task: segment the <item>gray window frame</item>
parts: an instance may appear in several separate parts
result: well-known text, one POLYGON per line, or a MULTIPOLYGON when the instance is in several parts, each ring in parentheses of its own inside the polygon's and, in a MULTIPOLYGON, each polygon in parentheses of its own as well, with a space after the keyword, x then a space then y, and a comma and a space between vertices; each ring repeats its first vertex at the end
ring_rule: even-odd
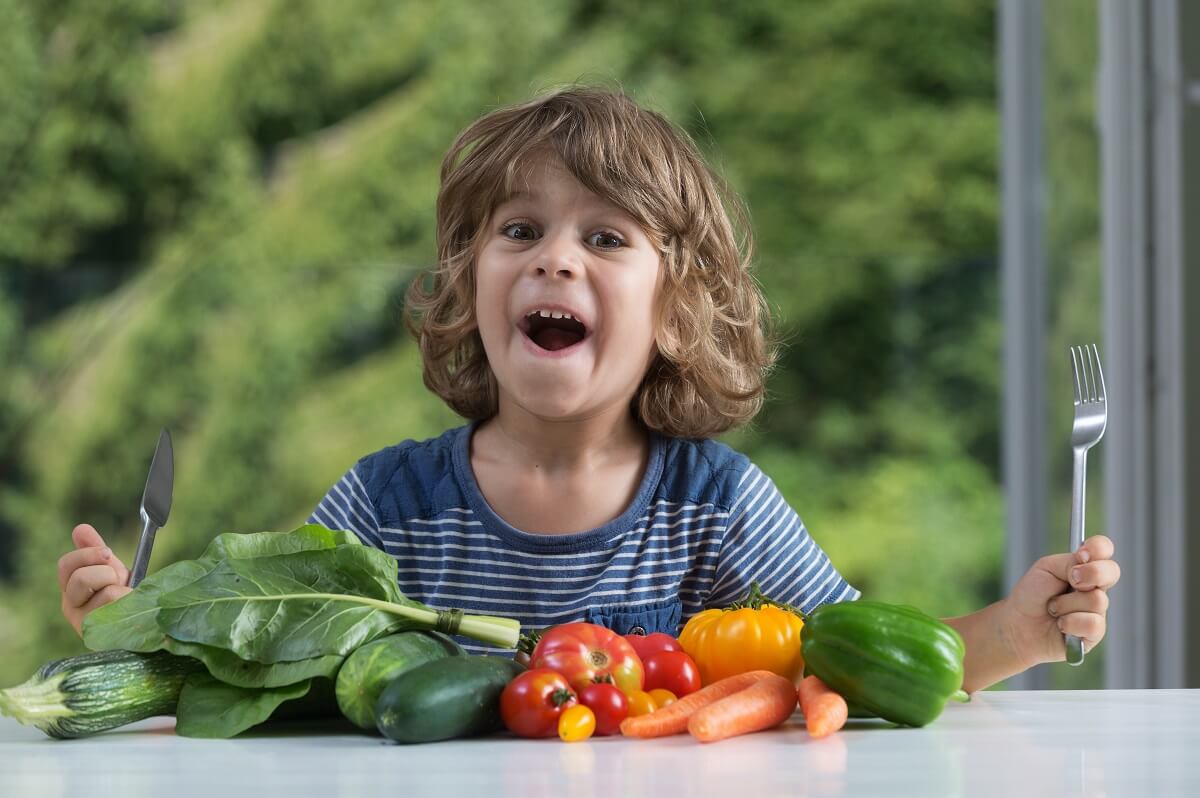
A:
MULTIPOLYGON (((1200 687, 1200 634, 1188 621, 1200 618, 1200 589, 1190 589, 1188 576, 1200 562, 1200 542, 1189 547, 1188 529, 1200 522, 1200 315, 1188 311, 1200 308, 1200 225, 1186 222, 1200 217, 1200 48, 1183 43, 1200 41, 1200 4, 1170 0, 1098 0, 1101 64, 1097 82, 1102 186, 1103 349, 1110 416, 1102 448, 1107 534, 1115 541, 1122 579, 1113 591, 1106 642, 1095 653, 1105 659, 1105 683, 1108 688, 1200 687)), ((1010 587, 1044 550, 1047 533, 1046 393, 1045 172, 1042 107, 1042 0, 1000 0, 998 23, 1002 126, 1001 312, 1004 321, 1003 466, 1007 512, 1006 586, 1010 587)), ((1038 689, 1048 685, 1046 665, 1009 680, 1011 689, 1038 689)))

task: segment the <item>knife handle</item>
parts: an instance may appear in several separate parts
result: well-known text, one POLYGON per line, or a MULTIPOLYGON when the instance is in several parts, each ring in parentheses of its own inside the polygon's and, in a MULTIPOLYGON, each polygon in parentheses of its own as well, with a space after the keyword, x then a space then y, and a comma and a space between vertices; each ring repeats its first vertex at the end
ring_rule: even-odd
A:
POLYGON ((145 577, 157 527, 143 508, 140 514, 144 525, 138 543, 134 559, 130 571, 128 586, 132 588, 137 586, 145 577))

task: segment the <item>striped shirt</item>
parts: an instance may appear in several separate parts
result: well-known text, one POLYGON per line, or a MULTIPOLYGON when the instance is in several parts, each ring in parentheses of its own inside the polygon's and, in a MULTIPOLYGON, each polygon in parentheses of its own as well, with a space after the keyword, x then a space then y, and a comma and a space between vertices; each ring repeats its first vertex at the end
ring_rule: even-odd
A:
MULTIPOLYGON (((470 613, 513 617, 528 629, 575 621, 598 623, 625 635, 633 631, 678 633, 688 618, 705 608, 724 605, 744 597, 755 580, 766 595, 809 611, 822 604, 856 599, 860 595, 839 574, 769 478, 744 456, 718 441, 670 438, 652 434, 648 464, 635 499, 619 517, 599 528, 568 534, 530 534, 515 528, 498 516, 484 499, 470 465, 469 446, 474 422, 423 442, 407 441, 361 458, 323 498, 309 520, 329 528, 351 530, 365 543, 387 552, 397 560, 399 588, 405 595, 438 608, 459 607, 470 613)), ((461 638, 471 653, 503 653, 461 638)))

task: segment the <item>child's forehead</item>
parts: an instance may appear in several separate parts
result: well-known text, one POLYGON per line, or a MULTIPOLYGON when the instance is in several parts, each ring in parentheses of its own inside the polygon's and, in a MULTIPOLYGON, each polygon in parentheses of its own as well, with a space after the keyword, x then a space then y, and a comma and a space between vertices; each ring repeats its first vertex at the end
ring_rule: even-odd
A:
POLYGON ((492 204, 492 211, 509 204, 526 202, 537 205, 567 196, 573 201, 597 210, 616 212, 633 218, 634 214, 617 201, 619 187, 608 190, 603 186, 592 187, 598 182, 594 177, 578 174, 555 155, 542 155, 522 161, 510 170, 492 204))

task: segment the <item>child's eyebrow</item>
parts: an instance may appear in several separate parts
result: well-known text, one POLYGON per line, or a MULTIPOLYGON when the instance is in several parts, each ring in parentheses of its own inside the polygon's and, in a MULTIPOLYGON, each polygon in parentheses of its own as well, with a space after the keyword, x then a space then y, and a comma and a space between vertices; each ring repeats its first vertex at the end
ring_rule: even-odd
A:
MULTIPOLYGON (((542 193, 536 191, 519 190, 505 195, 494 205, 495 210, 511 203, 519 201, 528 201, 536 204, 543 199, 542 193)), ((602 197, 593 195, 587 199, 587 204, 592 206, 597 210, 604 212, 615 213, 635 221, 629 213, 616 204, 602 197)))

